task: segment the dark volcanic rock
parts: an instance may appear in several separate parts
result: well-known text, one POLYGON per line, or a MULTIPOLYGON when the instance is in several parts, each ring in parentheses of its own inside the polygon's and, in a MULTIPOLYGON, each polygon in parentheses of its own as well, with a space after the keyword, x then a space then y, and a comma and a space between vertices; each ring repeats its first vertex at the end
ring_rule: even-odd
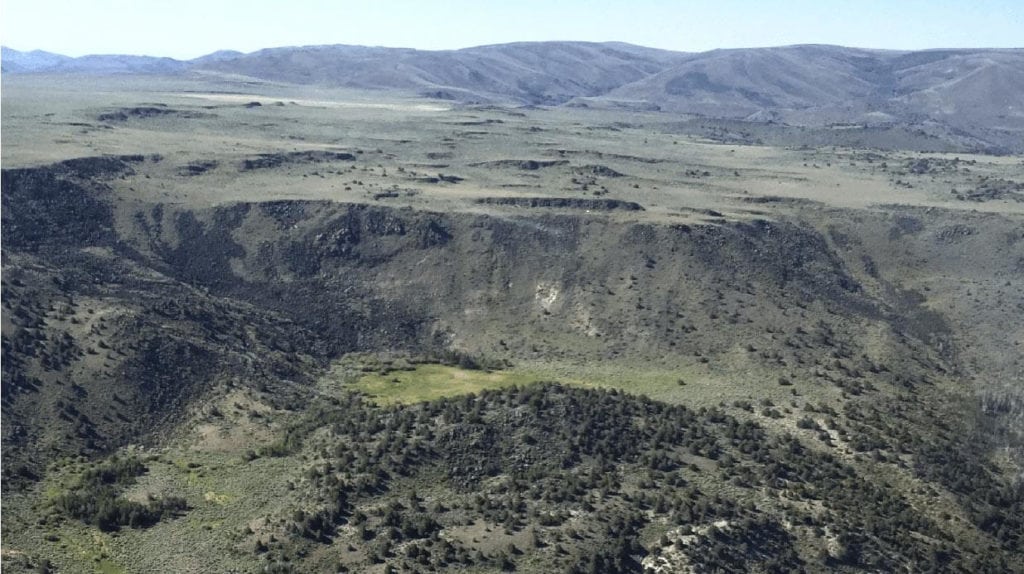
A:
POLYGON ((627 211, 644 211, 643 207, 638 203, 614 199, 590 199, 543 197, 484 197, 476 200, 478 204, 511 206, 529 208, 549 208, 578 209, 600 211, 622 210, 627 211))
POLYGON ((284 153, 262 154, 257 157, 243 160, 241 170, 268 169, 294 163, 319 163, 335 161, 353 161, 357 158, 353 154, 344 152, 316 151, 303 151, 284 153))
POLYGON ((120 123, 133 119, 146 119, 164 117, 176 117, 190 119, 213 117, 213 114, 169 108, 163 105, 156 106, 142 106, 121 108, 113 111, 100 114, 97 117, 98 121, 120 123))
POLYGON ((530 171, 540 170, 539 169, 569 164, 568 160, 517 160, 509 159, 507 160, 496 160, 476 163, 471 165, 478 167, 501 168, 512 168, 530 171))

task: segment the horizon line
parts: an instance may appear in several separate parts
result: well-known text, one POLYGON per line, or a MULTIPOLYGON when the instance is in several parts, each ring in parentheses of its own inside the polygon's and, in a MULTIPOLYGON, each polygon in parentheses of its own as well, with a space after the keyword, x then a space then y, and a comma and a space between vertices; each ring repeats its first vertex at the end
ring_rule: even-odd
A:
POLYGON ((743 47, 722 47, 698 51, 687 51, 659 48, 617 40, 596 41, 578 40, 530 40, 482 44, 450 49, 425 49, 403 46, 394 46, 338 43, 270 46, 250 51, 245 51, 228 48, 219 49, 191 58, 181 59, 170 56, 122 52, 88 53, 76 56, 50 51, 43 48, 21 49, 4 44, 0 47, 23 54, 40 53, 72 59, 78 59, 92 57, 134 57, 172 60, 178 62, 189 62, 213 55, 226 52, 245 56, 271 50, 329 48, 341 47, 392 50, 403 50, 430 53, 456 52, 484 48, 521 45, 564 44, 589 45, 622 45, 684 55, 697 55, 720 51, 755 50, 807 47, 826 47, 865 51, 902 53, 940 51, 969 51, 1024 50, 1024 46, 1012 47, 995 47, 987 46, 965 47, 939 47, 918 49, 878 48, 813 42, 743 47))

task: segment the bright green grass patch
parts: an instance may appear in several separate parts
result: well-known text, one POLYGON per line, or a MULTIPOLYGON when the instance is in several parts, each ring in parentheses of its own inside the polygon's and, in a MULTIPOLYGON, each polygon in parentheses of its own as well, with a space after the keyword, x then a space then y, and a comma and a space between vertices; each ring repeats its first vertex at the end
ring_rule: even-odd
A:
MULTIPOLYGON (((736 370, 727 365, 712 366, 696 363, 671 367, 621 363, 605 363, 584 365, 547 361, 521 362, 511 369, 487 372, 435 364, 420 364, 413 370, 398 370, 381 373, 365 373, 349 380, 351 387, 368 395, 380 405, 407 404, 532 383, 540 381, 553 381, 568 385, 590 388, 616 388, 632 394, 645 395, 656 400, 693 406, 711 406, 739 399, 754 400, 770 397, 775 403, 792 399, 792 387, 782 387, 761 372, 736 370)), ((798 381, 797 385, 802 393, 808 389, 798 381)))
POLYGON ((505 388, 510 386, 531 384, 544 379, 540 374, 515 370, 487 371, 467 370, 456 367, 434 364, 423 364, 410 371, 393 371, 385 375, 377 373, 363 375, 356 381, 354 388, 369 395, 377 403, 382 405, 414 403, 479 392, 484 390, 505 388))
POLYGON ((584 366, 547 362, 521 364, 511 369, 495 371, 470 370, 437 364, 418 364, 415 369, 363 374, 354 380, 351 387, 366 394, 380 405, 408 404, 479 392, 483 390, 530 384, 540 381, 554 381, 569 385, 591 388, 617 388, 633 394, 643 394, 655 399, 675 403, 716 404, 725 398, 740 398, 750 394, 751 388, 733 384, 729 377, 713 374, 699 367, 673 369, 614 364, 584 366))

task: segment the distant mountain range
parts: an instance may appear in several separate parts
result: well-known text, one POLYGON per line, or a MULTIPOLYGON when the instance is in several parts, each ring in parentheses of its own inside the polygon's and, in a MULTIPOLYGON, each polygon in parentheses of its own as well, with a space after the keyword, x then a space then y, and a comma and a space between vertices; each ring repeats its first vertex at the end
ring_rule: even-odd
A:
POLYGON ((0 56, 0 67, 3 73, 54 73, 69 74, 74 73, 97 74, 122 73, 147 74, 172 74, 185 72, 199 59, 187 62, 166 58, 143 56, 117 55, 89 55, 76 58, 38 50, 24 52, 4 47, 0 56))
POLYGON ((774 121, 805 125, 916 126, 964 138, 973 138, 994 148, 1019 149, 1024 138, 1024 49, 969 49, 914 51, 888 51, 812 45, 681 53, 618 43, 544 42, 495 45, 444 51, 338 45, 276 48, 245 54, 226 50, 188 61, 138 56, 104 55, 73 58, 40 51, 22 52, 3 47, 1 68, 5 74, 44 73, 220 75, 303 85, 403 90, 429 97, 465 102, 631 108, 754 121, 774 121))

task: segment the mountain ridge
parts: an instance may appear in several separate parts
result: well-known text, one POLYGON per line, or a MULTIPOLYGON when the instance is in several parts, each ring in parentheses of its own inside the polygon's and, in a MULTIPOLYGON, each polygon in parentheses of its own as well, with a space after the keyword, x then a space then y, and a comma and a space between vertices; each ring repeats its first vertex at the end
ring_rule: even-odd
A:
POLYGON ((73 58, 41 51, 23 52, 3 47, 3 71, 7 74, 127 74, 197 76, 213 80, 272 82, 303 86, 374 90, 395 90, 417 96, 466 104, 534 105, 639 109, 702 117, 809 126, 858 125, 864 127, 909 126, 954 142, 963 139, 982 142, 979 150, 995 153, 1016 153, 1024 150, 1024 48, 937 49, 918 51, 864 49, 822 44, 714 50, 696 53, 675 52, 617 42, 518 42, 439 51, 337 44, 270 48, 247 53, 220 51, 187 61, 146 56, 94 55, 73 58))

